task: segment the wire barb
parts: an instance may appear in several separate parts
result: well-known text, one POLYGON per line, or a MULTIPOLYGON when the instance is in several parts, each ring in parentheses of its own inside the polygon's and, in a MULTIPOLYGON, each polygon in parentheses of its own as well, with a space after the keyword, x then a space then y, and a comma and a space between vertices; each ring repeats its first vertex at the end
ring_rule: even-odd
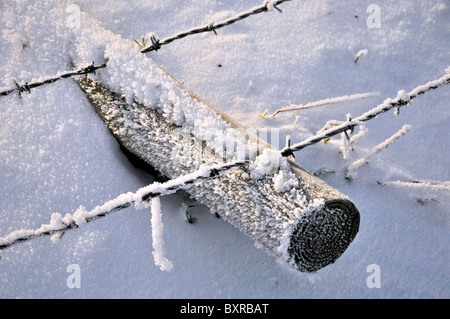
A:
POLYGON ((82 67, 80 73, 84 74, 93 73, 94 75, 96 74, 96 70, 94 64, 94 60, 91 64, 83 68, 82 67))
POLYGON ((152 35, 150 39, 152 43, 152 46, 154 51, 158 51, 161 47, 160 40, 155 37, 157 36, 153 35, 152 35))
POLYGON ((213 22, 211 23, 210 24, 206 26, 206 32, 213 32, 216 36, 217 34, 217 33, 214 26, 214 23, 213 22))
POLYGON ((265 7, 265 11, 269 11, 273 8, 277 10, 278 12, 282 13, 283 11, 279 8, 278 7, 278 1, 267 1, 264 3, 265 7))
POLYGON ((14 78, 14 82, 16 86, 20 99, 22 96, 22 92, 28 91, 26 92, 31 93, 31 90, 29 85, 27 84, 29 83, 24 83, 23 85, 19 85, 15 79, 14 78))

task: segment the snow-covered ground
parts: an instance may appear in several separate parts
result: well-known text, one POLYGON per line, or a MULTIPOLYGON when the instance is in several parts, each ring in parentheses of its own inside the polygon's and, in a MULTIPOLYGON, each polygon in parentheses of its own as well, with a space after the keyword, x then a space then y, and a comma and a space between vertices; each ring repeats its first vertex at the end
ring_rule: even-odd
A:
MULTIPOLYGON (((218 219, 203 205, 189 210, 196 222, 189 225, 180 209, 186 199, 184 193, 161 197, 161 216, 164 227, 165 256, 174 266, 169 273, 154 265, 151 210, 126 209, 65 233, 61 239, 54 242, 48 237, 37 238, 0 251, 0 298, 449 298, 449 218, 450 142, 448 138, 450 88, 444 86, 416 98, 410 107, 401 108, 399 116, 392 111, 366 123, 366 133, 343 158, 340 137, 306 148, 295 155, 297 162, 352 199, 362 214, 360 231, 348 249, 337 262, 313 274, 301 273, 288 268, 254 245, 253 241, 224 220, 218 219), (369 156, 373 148, 392 136, 407 124, 410 131, 370 158, 370 163, 357 168, 351 181, 345 178, 346 168, 358 159, 369 156), (439 188, 396 183, 417 180, 439 182, 439 188), (79 280, 73 289, 74 268, 79 280), (378 277, 379 288, 369 288, 378 277)), ((328 120, 344 121, 349 112, 354 118, 403 90, 409 91, 419 85, 442 76, 450 65, 450 4, 447 0, 424 1, 294 1, 281 4, 282 14, 275 10, 246 19, 212 33, 187 37, 146 54, 196 93, 249 128, 278 128, 282 142, 288 134, 294 142, 301 141, 321 129, 328 120), (278 109, 330 98, 370 92, 366 98, 270 116, 278 109)), ((37 228, 50 221, 52 213, 74 213, 81 205, 90 210, 123 193, 135 191, 153 181, 153 177, 132 166, 72 78, 31 90, 31 94, 0 96, 0 238, 18 229, 37 228)), ((80 0, 72 7, 73 0, 0 1, 0 88, 14 87, 13 79, 27 81, 70 69, 77 7, 101 22, 103 26, 126 39, 139 38, 153 32, 162 39, 183 30, 221 20, 261 4, 259 0, 230 2, 213 0, 183 1, 168 0, 104 1, 80 0)))

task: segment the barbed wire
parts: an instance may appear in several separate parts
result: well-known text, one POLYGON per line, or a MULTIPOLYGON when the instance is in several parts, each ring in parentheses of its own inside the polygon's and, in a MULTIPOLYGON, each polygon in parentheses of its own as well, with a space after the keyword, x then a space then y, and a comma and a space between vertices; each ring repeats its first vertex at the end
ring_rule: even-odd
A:
POLYGON ((266 1, 261 5, 253 8, 247 11, 240 13, 233 17, 227 19, 220 22, 214 23, 190 29, 176 34, 167 38, 160 40, 154 35, 151 36, 150 40, 152 44, 144 48, 139 52, 146 53, 152 51, 158 51, 162 46, 183 38, 187 36, 207 32, 213 32, 215 35, 217 29, 230 25, 236 22, 244 19, 250 16, 269 11, 273 8, 282 13, 282 10, 278 8, 278 5, 291 0, 279 0, 277 1, 266 1))
POLYGON ((131 193, 123 194, 99 206, 88 212, 83 209, 77 211, 73 214, 67 214, 64 216, 58 213, 54 213, 49 224, 43 224, 39 229, 24 229, 15 231, 0 239, 0 251, 20 242, 27 241, 34 238, 47 235, 57 235, 61 236, 65 231, 78 228, 82 225, 129 207, 133 205, 138 209, 145 208, 145 203, 156 197, 172 194, 189 186, 198 181, 211 178, 218 176, 220 172, 228 170, 235 167, 243 166, 251 162, 247 160, 240 161, 218 165, 201 167, 198 170, 163 183, 155 182, 139 190, 135 193, 131 193))
MULTIPOLYGON (((443 85, 450 83, 450 72, 445 74, 445 75, 438 79, 417 87, 408 93, 404 91, 399 91, 397 97, 392 99, 390 98, 386 99, 383 103, 363 114, 353 119, 351 117, 346 121, 336 125, 332 125, 332 127, 324 130, 320 130, 319 133, 299 143, 292 145, 288 145, 284 148, 281 151, 282 156, 290 156, 306 147, 317 143, 340 133, 345 133, 346 135, 348 131, 352 132, 355 127, 360 124, 376 117, 381 114, 393 109, 395 109, 395 114, 398 114, 401 107, 411 104, 412 100, 418 96, 435 89, 443 85)), ((324 126, 326 127, 328 123, 324 126)))
POLYGON ((31 93, 31 89, 41 86, 46 84, 53 83, 61 79, 67 78, 79 75, 91 74, 89 73, 95 74, 97 69, 106 68, 108 60, 106 60, 104 64, 98 65, 94 65, 94 61, 89 65, 85 67, 82 67, 76 70, 67 72, 61 73, 53 77, 47 78, 41 81, 36 81, 29 83, 27 82, 19 84, 15 79, 14 82, 16 86, 15 88, 5 90, 0 92, 0 96, 5 96, 10 94, 16 91, 18 91, 20 98, 22 95, 22 93, 26 92, 31 93))
MULTIPOLYGON (((139 52, 146 53, 152 51, 158 51, 162 45, 166 45, 174 41, 190 35, 206 32, 212 32, 217 35, 216 29, 218 29, 244 19, 250 16, 269 11, 273 8, 280 12, 283 12, 278 6, 283 3, 291 0, 279 0, 275 1, 266 1, 261 5, 220 22, 208 24, 208 25, 191 29, 174 35, 159 41, 155 35, 150 36, 151 45, 144 48, 139 52)), ((54 77, 48 78, 42 81, 38 81, 30 83, 26 82, 20 84, 14 79, 15 88, 0 91, 0 96, 5 96, 17 91, 19 92, 19 97, 21 97, 24 92, 30 93, 32 88, 35 88, 46 84, 53 83, 61 79, 83 74, 94 73, 95 75, 95 70, 106 67, 107 60, 104 64, 95 66, 93 61, 91 65, 73 71, 65 72, 54 77)))

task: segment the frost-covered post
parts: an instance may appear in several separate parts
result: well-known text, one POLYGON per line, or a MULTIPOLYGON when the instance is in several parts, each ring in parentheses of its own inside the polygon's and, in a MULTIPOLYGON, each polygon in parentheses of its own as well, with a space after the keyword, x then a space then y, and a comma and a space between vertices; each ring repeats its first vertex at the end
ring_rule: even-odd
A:
MULTIPOLYGON (((219 111, 210 106, 183 87, 171 85, 172 92, 159 96, 176 98, 174 100, 160 101, 151 108, 135 100, 131 104, 121 95, 117 94, 100 82, 80 78, 79 83, 102 118, 120 143, 170 179, 176 179, 198 168, 195 161, 180 162, 174 154, 190 154, 196 145, 203 145, 201 160, 206 165, 223 162, 223 155, 237 149, 247 149, 248 161, 217 172, 214 178, 207 178, 196 181, 184 188, 193 197, 255 240, 258 245, 296 269, 308 272, 316 271, 336 261, 351 243, 359 229, 359 213, 354 204, 345 196, 318 178, 308 173, 294 162, 282 156, 280 152, 241 127, 219 111), (203 138, 200 144, 179 136, 180 128, 185 128, 193 138, 203 138), (193 118, 204 125, 198 126, 186 119, 193 118), (214 127, 217 134, 206 134, 214 127), (228 143, 226 138, 233 138, 233 143, 228 143)), ((121 66, 112 64, 119 68, 117 75, 126 75, 121 66)), ((129 80, 117 78, 123 84, 129 80)), ((167 81, 173 80, 166 76, 167 81)), ((168 84, 159 86, 165 88, 168 84)))
MULTIPOLYGON (((395 99, 389 99, 373 110, 329 129, 298 144, 288 145, 280 151, 261 141, 231 118, 188 89, 164 70, 145 58, 140 52, 124 51, 122 38, 106 31, 99 30, 108 40, 104 55, 111 58, 107 71, 101 74, 97 81, 90 79, 80 79, 79 84, 112 133, 122 145, 170 179, 176 179, 197 169, 197 164, 191 161, 180 164, 171 150, 176 146, 182 153, 189 153, 196 144, 179 138, 178 129, 184 129, 195 138, 200 138, 202 147, 202 164, 209 165, 222 162, 224 141, 228 135, 233 136, 234 142, 224 145, 241 145, 247 149, 249 163, 218 172, 217 176, 192 183, 184 189, 195 199, 251 237, 257 244, 298 270, 305 271, 315 271, 335 262, 347 248, 358 232, 360 217, 359 212, 350 199, 303 169, 288 156, 301 149, 331 136, 348 131, 388 110, 409 104, 414 97, 449 81, 450 74, 419 87, 405 95, 400 93, 395 99), (207 137, 206 131, 212 128, 217 128, 217 135, 207 137), (129 70, 146 70, 143 74, 129 70), (135 87, 126 84, 134 82, 138 83, 135 87), (237 134, 228 134, 233 128, 237 134), (195 121, 203 124, 195 127, 195 121), (145 89, 151 87, 151 92, 145 89)), ((95 25, 85 27, 86 33, 79 39, 81 47, 103 44, 99 36, 94 37, 87 29, 99 27, 95 25)))

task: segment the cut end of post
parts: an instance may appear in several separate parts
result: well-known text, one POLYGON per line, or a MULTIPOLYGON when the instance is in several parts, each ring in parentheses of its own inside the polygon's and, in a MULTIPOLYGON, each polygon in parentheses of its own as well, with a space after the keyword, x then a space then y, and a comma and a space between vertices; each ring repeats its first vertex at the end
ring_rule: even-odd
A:
POLYGON ((300 221, 293 232, 288 252, 295 264, 298 270, 305 272, 314 272, 328 265, 333 263, 343 254, 355 237, 359 229, 360 219, 359 211, 351 201, 340 199, 327 201, 321 209, 313 211, 310 215, 300 221))

